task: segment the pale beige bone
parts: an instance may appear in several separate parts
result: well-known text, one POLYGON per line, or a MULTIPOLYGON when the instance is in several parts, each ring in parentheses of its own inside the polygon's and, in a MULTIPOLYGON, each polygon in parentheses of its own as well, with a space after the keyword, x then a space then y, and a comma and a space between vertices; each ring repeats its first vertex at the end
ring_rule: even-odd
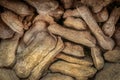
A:
POLYGON ((86 78, 93 77, 95 74, 97 70, 95 68, 81 65, 70 63, 63 61, 58 61, 54 63, 50 66, 50 70, 53 72, 60 72, 60 73, 74 77, 77 79, 81 79, 80 80, 84 78, 85 79, 86 78))
POLYGON ((80 15, 77 10, 78 9, 72 9, 74 10, 69 9, 65 11, 63 17, 63 18, 72 17, 70 16, 76 17, 80 17, 80 15))
POLYGON ((39 79, 42 75, 43 71, 47 71, 45 70, 47 69, 54 58, 61 50, 62 52, 62 50, 64 46, 64 45, 60 37, 58 37, 58 40, 56 45, 54 49, 52 50, 45 56, 44 57, 41 61, 39 61, 38 65, 32 70, 31 74, 27 80, 39 80, 39 79))
POLYGON ((17 62, 14 68, 17 75, 22 78, 25 78, 29 76, 32 70, 38 63, 44 59, 44 57, 48 55, 50 51, 54 49, 56 44, 56 40, 46 32, 42 32, 38 33, 34 41, 36 42, 32 42, 35 44, 30 43, 33 45, 27 47, 19 56, 17 60, 17 62))
POLYGON ((107 21, 107 20, 109 16, 109 14, 106 8, 104 8, 104 9, 97 13, 93 13, 93 15, 96 21, 99 22, 103 22, 107 21))
POLYGON ((70 55, 80 57, 84 57, 85 56, 83 47, 80 45, 78 45, 73 43, 67 42, 63 43, 65 44, 65 46, 63 50, 61 51, 63 52, 70 55))
POLYGON ((20 22, 18 15, 16 15, 16 14, 12 12, 7 10, 8 11, 6 11, 2 13, 1 12, 1 17, 4 22, 14 31, 22 35, 23 34, 23 30, 24 26, 22 22, 21 20, 20 22))
POLYGON ((76 58, 72 56, 67 55, 63 53, 59 53, 56 57, 56 58, 64 60, 68 62, 77 64, 87 66, 92 66, 93 64, 92 60, 83 58, 76 58))
POLYGON ((46 31, 45 30, 47 26, 47 24, 43 21, 36 21, 28 31, 26 31, 26 33, 24 35, 23 40, 26 45, 29 45, 33 40, 33 38, 34 40, 37 34, 38 33, 42 31, 46 31))
POLYGON ((104 22, 104 26, 103 24, 102 29, 107 36, 112 37, 115 31, 115 26, 118 20, 119 20, 120 14, 120 8, 116 8, 116 6, 111 13, 108 20, 107 20, 105 24, 104 22))
POLYGON ((86 24, 82 19, 78 18, 71 17, 67 17, 65 21, 64 20, 64 24, 67 28, 68 27, 79 30, 86 30, 87 29, 87 25, 86 24))
POLYGON ((91 54, 95 67, 99 70, 103 68, 104 66, 104 60, 101 54, 101 51, 99 47, 94 47, 92 48, 91 49, 91 54))
POLYGON ((94 47, 96 43, 96 41, 94 37, 87 31, 78 31, 70 29, 65 28, 57 24, 53 24, 48 27, 49 32, 53 33, 54 34, 58 35, 64 38, 74 42, 77 43, 82 44, 89 47, 94 47))
POLYGON ((13 38, 9 39, 1 40, 0 45, 0 67, 7 67, 12 66, 15 61, 15 57, 16 51, 18 44, 20 36, 21 35, 15 34, 15 36, 13 38))
POLYGON ((107 37, 102 31, 98 24, 97 23, 92 15, 92 14, 89 9, 85 6, 80 6, 82 7, 77 8, 78 12, 83 19, 86 23, 90 29, 91 31, 95 36, 100 46, 104 49, 108 50, 112 50, 115 44, 112 38, 107 37))

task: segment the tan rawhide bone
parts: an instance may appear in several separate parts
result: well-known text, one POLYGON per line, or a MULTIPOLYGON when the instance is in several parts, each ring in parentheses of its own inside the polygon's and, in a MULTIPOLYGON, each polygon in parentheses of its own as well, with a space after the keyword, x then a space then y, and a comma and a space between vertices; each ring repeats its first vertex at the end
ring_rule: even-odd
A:
POLYGON ((61 51, 64 52, 66 54, 78 57, 84 57, 85 55, 83 47, 80 45, 74 44, 69 42, 65 42, 64 44, 65 46, 63 50, 61 51))
POLYGON ((104 60, 101 54, 101 51, 99 47, 95 47, 91 48, 91 56, 92 56, 95 67, 99 70, 103 68, 104 66, 104 60))
POLYGON ((97 22, 104 22, 108 20, 109 14, 107 9, 105 7, 104 9, 97 13, 93 13, 93 15, 97 22))
POLYGON ((36 21, 28 31, 26 31, 26 33, 24 35, 23 40, 25 43, 25 44, 29 45, 33 40, 34 39, 35 39, 37 33, 42 32, 40 31, 45 31, 47 24, 43 21, 36 21))
POLYGON ((83 58, 76 58, 72 56, 66 55, 68 54, 60 53, 55 57, 57 58, 68 62, 77 64, 87 66, 92 66, 93 64, 92 60, 91 59, 83 58))
POLYGON ((115 25, 119 19, 120 15, 120 7, 118 8, 114 8, 111 14, 110 15, 110 16, 106 23, 103 25, 102 29, 107 36, 112 37, 115 31, 115 25))
POLYGON ((60 60, 54 63, 50 66, 50 70, 53 72, 57 72, 71 76, 76 78, 76 80, 89 80, 85 78, 89 78, 93 76, 96 72, 97 71, 94 67, 81 65, 77 64, 69 63, 70 62, 60 61, 60 60))
POLYGON ((2 13, 1 14, 1 19, 14 31, 22 35, 24 31, 24 29, 23 31, 24 26, 22 22, 22 21, 19 20, 19 16, 12 12, 8 10, 2 13))
POLYGON ((58 35, 64 38, 74 42, 77 43, 82 44, 89 47, 94 47, 96 43, 96 41, 94 37, 87 31, 78 31, 70 29, 65 28, 57 24, 53 24, 48 27, 49 32, 53 33, 54 34, 58 35))
POLYGON ((13 65, 15 61, 16 56, 15 55, 17 47, 20 37, 20 35, 16 33, 14 37, 9 39, 7 39, 3 40, 5 39, 1 40, 0 47, 0 67, 8 67, 13 65))
POLYGON ((25 16, 32 15, 33 14, 33 10, 26 4, 22 2, 17 0, 18 1, 12 0, 14 1, 6 0, 0 0, 0 5, 16 13, 21 16, 25 16))
POLYGON ((39 80, 39 79, 42 75, 43 71, 47 69, 54 58, 64 47, 64 45, 62 40, 59 36, 55 47, 55 48, 48 53, 49 54, 45 56, 43 60, 41 60, 37 66, 33 69, 31 74, 27 80, 39 80))
POLYGON ((78 30, 86 30, 87 29, 87 25, 86 24, 82 19, 78 18, 71 17, 67 17, 65 21, 64 20, 64 24, 67 28, 68 27, 78 30))
POLYGON ((87 24, 92 33, 94 34, 100 46, 104 49, 108 50, 112 50, 115 44, 113 40, 105 35, 104 34, 95 20, 92 15, 89 9, 85 6, 82 6, 78 8, 77 9, 79 13, 80 17, 82 17, 87 24))
POLYGON ((47 56, 48 53, 55 48, 56 42, 56 40, 47 33, 45 32, 40 32, 42 33, 38 33, 36 37, 36 40, 35 41, 37 42, 33 42, 36 44, 30 46, 25 49, 21 54, 20 56, 19 54, 19 57, 15 66, 15 68, 14 68, 16 73, 19 77, 24 78, 29 76, 32 70, 40 61, 44 59, 44 56, 47 56), (30 47, 32 46, 32 48, 30 47))

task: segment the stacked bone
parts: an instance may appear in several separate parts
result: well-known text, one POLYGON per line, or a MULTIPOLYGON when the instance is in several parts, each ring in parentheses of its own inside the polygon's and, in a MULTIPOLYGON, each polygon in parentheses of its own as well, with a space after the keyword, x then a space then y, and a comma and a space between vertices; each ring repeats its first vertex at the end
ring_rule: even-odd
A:
POLYGON ((119 80, 120 78, 120 67, 119 69, 120 63, 120 26, 119 21, 120 13, 119 0, 88 0, 47 0, 26 0, 22 1, 16 0, 0 0, 0 31, 0 80, 119 80))

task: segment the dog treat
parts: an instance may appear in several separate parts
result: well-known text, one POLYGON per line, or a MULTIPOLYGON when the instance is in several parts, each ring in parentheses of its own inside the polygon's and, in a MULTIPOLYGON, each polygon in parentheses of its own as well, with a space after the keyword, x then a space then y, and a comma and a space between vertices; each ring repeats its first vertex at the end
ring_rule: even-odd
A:
POLYGON ((109 61, 110 62, 120 62, 120 48, 116 49, 114 49, 110 51, 107 51, 104 55, 105 60, 109 61))
POLYGON ((50 32, 60 36, 64 38, 74 42, 77 43, 82 44, 89 47, 94 47, 96 43, 96 40, 94 38, 89 32, 85 31, 78 31, 70 29, 65 28, 57 24, 52 24, 54 25, 50 25, 48 28, 48 29, 50 32), (78 35, 80 36, 75 36, 78 35))
POLYGON ((77 58, 67 55, 63 53, 59 53, 56 57, 56 58, 64 60, 68 62, 77 64, 87 66, 92 66, 93 65, 92 60, 83 58, 77 58))
POLYGON ((113 33, 114 35, 115 30, 115 26, 118 20, 119 20, 120 14, 120 8, 114 8, 111 14, 110 15, 109 19, 107 21, 103 26, 102 28, 104 32, 107 36, 112 37, 113 33))
POLYGON ((17 15, 10 11, 6 11, 2 13, 1 12, 1 17, 4 22, 14 31, 20 34, 23 34, 23 30, 24 26, 22 22, 19 20, 18 15, 17 15))
POLYGON ((29 76, 33 68, 43 59, 44 59, 45 55, 46 57, 50 51, 54 49, 56 44, 56 40, 47 33, 45 32, 41 32, 37 34, 36 39, 34 45, 32 45, 32 49, 30 46, 23 51, 20 57, 17 61, 16 66, 15 64, 15 69, 16 73, 19 77, 24 78, 29 76))
POLYGON ((90 11, 87 7, 83 6, 78 8, 77 9, 80 15, 85 21, 92 32, 95 36, 100 46, 104 49, 108 50, 112 50, 115 44, 113 40, 110 38, 106 36, 105 35, 100 28, 98 24, 97 24, 90 11), (84 14, 83 15, 83 13, 84 13, 84 14))
POLYGON ((68 42, 63 43, 65 44, 65 46, 62 52, 66 53, 67 54, 72 55, 78 57, 84 57, 85 56, 83 47, 79 45, 78 45, 68 42))
POLYGON ((93 15, 97 22, 104 22, 108 20, 109 14, 106 8, 103 9, 103 10, 97 13, 93 13, 93 15))
POLYGON ((64 24, 67 28, 68 27, 79 30, 86 30, 87 25, 86 24, 82 19, 78 18, 71 17, 67 17, 65 21, 64 20, 64 24))
POLYGON ((64 46, 62 41, 60 37, 59 37, 56 44, 55 48, 49 52, 46 56, 44 56, 43 60, 39 61, 38 65, 33 69, 31 74, 28 79, 29 80, 37 80, 43 75, 41 73, 47 68, 48 68, 50 64, 52 61, 51 60, 62 50, 64 46))
POLYGON ((77 79, 82 79, 91 77, 96 73, 96 69, 95 68, 86 66, 75 64, 62 61, 57 61, 59 62, 54 63, 50 66, 50 70, 53 72, 60 72, 60 73, 68 75, 76 78, 77 79))
POLYGON ((100 48, 96 47, 92 47, 94 48, 91 48, 91 56, 92 56, 95 67, 99 70, 103 68, 104 66, 104 60, 101 54, 101 52, 100 48))
POLYGON ((9 39, 1 40, 0 45, 0 67, 8 67, 13 65, 15 61, 15 57, 17 57, 15 55, 18 43, 20 36, 19 34, 15 34, 15 36, 13 38, 9 39))
POLYGON ((24 35, 23 40, 25 44, 29 45, 36 36, 37 34, 38 33, 42 31, 45 31, 46 26, 47 26, 45 22, 41 21, 36 21, 32 26, 24 35))
POLYGON ((0 0, 0 80, 120 80, 119 66, 120 60, 120 0, 0 0))

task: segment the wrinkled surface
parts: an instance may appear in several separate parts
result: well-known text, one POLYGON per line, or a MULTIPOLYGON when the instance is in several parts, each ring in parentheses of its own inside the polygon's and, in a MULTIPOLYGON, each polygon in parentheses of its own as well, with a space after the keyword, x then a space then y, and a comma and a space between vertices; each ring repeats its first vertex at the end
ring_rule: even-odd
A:
POLYGON ((58 80, 120 80, 120 71, 119 67, 120 59, 120 19, 119 21, 120 13, 120 4, 118 0, 0 0, 0 80, 58 80))
POLYGON ((32 44, 32 48, 31 46, 27 46, 29 47, 25 49, 21 54, 21 55, 17 61, 17 62, 14 69, 15 69, 17 75, 22 78, 28 77, 30 74, 32 69, 42 60, 43 60, 46 55, 48 55, 49 52, 54 49, 56 44, 56 40, 47 33, 45 32, 40 32, 42 33, 38 33, 33 45, 32 44))
POLYGON ((62 50, 64 46, 63 42, 59 36, 55 47, 55 48, 49 52, 46 56, 44 56, 43 60, 41 60, 37 66, 33 69, 31 74, 28 79, 29 80, 37 80, 41 77, 44 70, 49 67, 50 64, 56 55, 61 51, 62 51, 62 50))
POLYGON ((99 70, 103 68, 104 66, 104 60, 102 56, 101 51, 99 47, 95 47, 91 48, 91 56, 92 56, 95 67, 99 70))
POLYGON ((103 26, 102 28, 104 32, 107 36, 112 37, 113 33, 114 35, 115 30, 115 26, 118 20, 119 20, 120 14, 120 8, 114 8, 110 15, 109 19, 107 21, 103 26))
POLYGON ((63 43, 65 44, 65 46, 62 52, 66 53, 67 54, 79 57, 84 57, 85 56, 83 47, 79 45, 68 42, 63 43))
POLYGON ((50 25, 48 28, 48 30, 52 33, 60 36, 64 38, 74 42, 77 43, 82 44, 89 47, 94 47, 96 43, 96 40, 94 38, 89 32, 85 31, 78 31, 70 29, 65 28, 57 24, 52 24, 54 25, 50 25), (78 35, 80 36, 75 36, 78 35))
POLYGON ((1 12, 1 17, 4 22, 14 31, 20 34, 23 34, 23 30, 24 26, 22 22, 21 22, 16 14, 10 11, 6 11, 2 13, 1 12), (13 21, 14 21, 14 22, 13 23, 13 21))
POLYGON ((42 31, 45 31, 46 26, 47 26, 45 22, 41 21, 36 21, 32 26, 24 35, 23 39, 25 43, 25 44, 29 45, 33 40, 33 38, 34 40, 37 34, 38 33, 42 31))
POLYGON ((63 53, 59 53, 56 57, 56 58, 67 61, 68 62, 82 65, 87 66, 92 66, 93 64, 92 60, 91 60, 87 58, 77 58, 67 55, 63 53))
POLYGON ((62 61, 58 61, 54 63, 50 66, 50 70, 53 72, 60 72, 60 73, 68 75, 76 78, 77 79, 81 79, 91 77, 96 73, 96 69, 95 68, 86 66, 75 64, 70 63, 62 61))
POLYGON ((78 18, 71 17, 67 17, 65 21, 64 22, 64 26, 65 24, 67 28, 68 27, 79 30, 86 30, 86 26, 88 26, 86 24, 82 19, 78 18))

